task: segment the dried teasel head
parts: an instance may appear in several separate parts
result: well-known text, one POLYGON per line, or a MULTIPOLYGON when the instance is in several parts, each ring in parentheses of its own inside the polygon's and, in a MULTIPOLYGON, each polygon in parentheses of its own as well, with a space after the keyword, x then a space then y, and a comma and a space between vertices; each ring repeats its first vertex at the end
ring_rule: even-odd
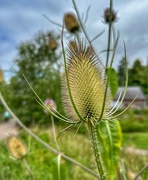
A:
POLYGON ((27 155, 28 152, 26 147, 24 143, 17 137, 13 135, 9 137, 7 141, 7 144, 10 152, 13 158, 14 157, 16 159, 20 159, 27 155))
POLYGON ((48 46, 50 50, 55 51, 57 49, 58 45, 55 39, 54 38, 50 38, 52 39, 49 39, 48 46))
POLYGON ((110 20, 111 17, 111 21, 112 23, 117 21, 117 13, 112 9, 110 14, 110 8, 106 8, 104 12, 104 19, 107 24, 108 22, 109 24, 110 20))
POLYGON ((73 13, 66 13, 64 16, 64 20, 65 26, 69 32, 73 33, 77 33, 80 29, 80 27, 78 21, 73 13))
MULTIPOLYGON (((92 48, 86 46, 82 44, 77 44, 79 43, 75 42, 75 48, 69 48, 67 62, 67 69, 70 89, 73 100, 74 103, 80 115, 84 121, 86 121, 90 119, 94 119, 96 122, 100 117, 100 115, 102 111, 103 104, 106 85, 106 81, 98 60, 92 48)), ((80 119, 78 115, 73 107, 69 94, 67 85, 66 76, 65 72, 62 76, 62 98, 64 106, 65 111, 68 117, 74 121, 79 121, 80 119)), ((104 105, 103 117, 105 117, 107 112, 108 112, 110 105, 110 95, 109 90, 107 93, 105 107, 104 105)))
POLYGON ((0 83, 4 82, 3 81, 3 73, 1 69, 0 70, 0 83))

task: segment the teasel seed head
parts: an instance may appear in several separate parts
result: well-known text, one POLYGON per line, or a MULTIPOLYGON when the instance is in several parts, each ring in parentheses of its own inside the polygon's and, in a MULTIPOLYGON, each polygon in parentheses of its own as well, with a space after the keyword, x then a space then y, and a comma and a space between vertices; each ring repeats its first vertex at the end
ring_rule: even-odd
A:
POLYGON ((3 73, 1 69, 0 70, 0 83, 4 82, 3 81, 3 73))
POLYGON ((80 27, 78 21, 75 16, 74 14, 70 13, 66 13, 64 16, 64 20, 65 26, 69 32, 73 33, 77 33, 79 31, 80 27))
POLYGON ((13 158, 14 157, 16 159, 20 159, 27 155, 28 152, 26 147, 24 143, 17 137, 13 135, 9 137, 7 143, 9 150, 13 158))
POLYGON ((111 21, 112 23, 117 21, 117 13, 113 10, 111 10, 111 15, 110 12, 110 8, 106 8, 104 12, 104 19, 106 23, 109 23, 110 21, 110 14, 111 16, 111 21))
MULTIPOLYGON (((69 48, 67 62, 67 69, 70 88, 71 94, 75 105, 80 115, 83 119, 84 121, 89 119, 93 119, 96 121, 98 120, 102 111, 103 104, 106 85, 106 81, 102 70, 101 69, 99 62, 92 48, 82 45, 84 44, 79 44, 75 41, 75 48, 69 48)), ((65 111, 68 117, 72 119, 72 121, 79 121, 80 119, 72 105, 67 86, 66 77, 66 76, 65 72, 62 76, 62 98, 64 106, 65 111)), ((110 106, 110 95, 109 90, 107 93, 103 116, 105 116, 110 106)))
POLYGON ((58 45, 56 41, 54 40, 56 39, 51 38, 48 43, 48 46, 50 50, 55 51, 56 50, 58 45))

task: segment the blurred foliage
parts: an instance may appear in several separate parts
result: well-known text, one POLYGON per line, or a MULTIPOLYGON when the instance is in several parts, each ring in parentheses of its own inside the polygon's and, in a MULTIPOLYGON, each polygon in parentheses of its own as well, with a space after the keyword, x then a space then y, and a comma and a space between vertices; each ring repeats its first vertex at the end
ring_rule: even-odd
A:
POLYGON ((138 86, 136 85, 140 86, 142 85, 144 80, 143 77, 144 70, 144 66, 142 66, 141 62, 138 58, 133 64, 132 68, 130 69, 129 70, 129 83, 128 81, 129 85, 133 85, 138 86))
MULTIPOLYGON (((23 141, 29 149, 29 153, 26 159, 33 173, 34 179, 39 179, 58 180, 57 161, 57 156, 52 153, 46 148, 32 138, 28 137, 22 130, 19 136, 23 141)), ((72 130, 70 131, 66 131, 62 133, 58 140, 60 145, 61 151, 87 166, 92 170, 96 170, 95 163, 93 157, 88 156, 93 153, 90 146, 89 138, 85 135, 74 134, 76 132, 72 130)), ((0 179, 4 180, 9 179, 21 180, 23 176, 23 180, 28 180, 29 178, 28 174, 23 165, 21 161, 15 161, 10 157, 9 152, 6 145, 6 141, 0 141, 0 165, 1 169, 0 174, 0 179)), ((60 164, 61 176, 61 180, 67 180, 86 179, 84 180, 97 179, 81 168, 62 158, 60 164)), ((48 143, 53 146, 55 145, 53 139, 52 130, 50 126, 45 128, 41 129, 39 125, 32 129, 32 131, 39 135, 40 138, 48 143)), ((59 130, 62 128, 58 126, 59 130)))
POLYGON ((21 119, 24 124, 30 124, 38 122, 43 123, 48 122, 48 118, 45 114, 43 109, 36 101, 35 96, 22 75, 24 74, 27 79, 36 92, 43 101, 47 98, 51 98, 55 101, 59 111, 62 111, 61 102, 60 87, 61 89, 60 82, 60 52, 58 54, 56 49, 50 48, 49 43, 50 39, 58 41, 59 37, 54 35, 52 32, 42 33, 41 31, 32 41, 23 43, 18 47, 18 53, 17 58, 13 61, 17 65, 15 71, 9 83, 5 84, 2 89, 2 92, 8 104, 12 109, 17 116, 21 119))
POLYGON ((148 132, 148 109, 139 110, 135 110, 129 109, 127 112, 120 116, 119 120, 121 120, 120 122, 122 129, 123 132, 148 132))
MULTIPOLYGON (((54 180, 53 172, 56 168, 55 160, 56 156, 51 153, 48 149, 43 147, 40 143, 36 142, 34 139, 27 136, 25 132, 21 131, 20 133, 20 137, 25 143, 29 150, 29 154, 26 159, 33 173, 35 179, 45 179, 54 180)), ((75 128, 70 130, 65 131, 59 136, 58 140, 61 150, 61 151, 75 159, 85 165, 91 169, 96 172, 96 167, 89 141, 88 135, 84 134, 75 134, 75 128)), ((6 145, 6 141, 0 141, 0 165, 1 169, 0 174, 0 179, 4 180, 7 179, 13 179, 18 180, 22 179, 27 180, 29 179, 27 172, 21 161, 15 161, 10 157, 9 152, 6 145)), ((120 157, 124 158, 125 162, 126 168, 136 174, 148 161, 148 157, 135 154, 134 153, 130 154, 125 151, 120 151, 120 157)), ((97 179, 79 167, 70 163, 71 162, 65 161, 62 157, 61 162, 61 166, 62 164, 61 171, 64 167, 64 170, 67 176, 67 180, 71 179, 76 180, 78 179, 93 180, 97 179)), ((148 138, 147 133, 123 133, 123 148, 130 147, 143 149, 141 148, 147 148, 147 144, 148 138)), ((54 145, 51 127, 47 128, 41 129, 39 125, 32 129, 32 131, 39 135, 40 138, 48 143, 53 146, 54 145)), ((148 178, 148 171, 145 171, 142 175, 143 180, 148 178)), ((59 132, 62 127, 56 127, 56 131, 59 132)))

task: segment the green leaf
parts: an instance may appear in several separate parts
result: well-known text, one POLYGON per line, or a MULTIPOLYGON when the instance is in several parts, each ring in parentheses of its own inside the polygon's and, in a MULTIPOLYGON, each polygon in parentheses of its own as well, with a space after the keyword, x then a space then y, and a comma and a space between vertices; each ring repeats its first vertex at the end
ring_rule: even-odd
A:
POLYGON ((114 179, 116 172, 116 167, 118 163, 119 154, 122 140, 122 133, 120 125, 118 121, 116 120, 112 120, 114 121, 101 121, 98 128, 98 132, 97 137, 98 135, 99 147, 101 156, 104 166, 106 172, 108 177, 110 180, 114 179))
POLYGON ((66 160, 61 159, 61 156, 59 155, 55 157, 51 160, 51 165, 52 179, 55 180, 55 179, 58 180, 69 180, 69 179, 73 180, 73 170, 70 162, 64 161, 66 160))
POLYGON ((118 88, 118 77, 116 72, 115 69, 111 68, 110 70, 109 68, 107 69, 106 70, 106 75, 108 75, 109 70, 111 71, 111 75, 109 81, 111 92, 112 98, 114 98, 117 90, 118 88))

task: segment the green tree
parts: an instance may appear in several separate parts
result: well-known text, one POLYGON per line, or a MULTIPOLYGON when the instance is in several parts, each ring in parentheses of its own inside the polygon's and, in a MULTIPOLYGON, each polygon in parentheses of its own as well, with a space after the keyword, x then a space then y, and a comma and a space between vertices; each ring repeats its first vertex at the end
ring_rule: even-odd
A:
POLYGON ((36 102, 36 99, 27 83, 26 82, 23 76, 23 73, 31 85, 44 102, 45 98, 52 98, 56 103, 59 110, 61 110, 60 79, 60 55, 57 54, 56 50, 58 37, 51 32, 43 33, 40 32, 33 41, 29 42, 22 43, 18 48, 18 55, 14 62, 16 65, 15 72, 9 83, 3 90, 8 103, 14 111, 20 118, 25 124, 30 124, 34 122, 44 122, 48 121, 47 117, 44 112, 43 108, 36 102), (50 44, 51 40, 56 43, 50 44))
POLYGON ((133 85, 135 86, 139 85, 137 86, 142 86, 143 82, 144 69, 143 65, 142 65, 140 60, 139 59, 135 60, 135 61, 132 68, 130 69, 129 70, 129 85, 133 85))
POLYGON ((124 86, 125 84, 126 77, 125 73, 126 75, 126 70, 125 57, 123 57, 120 62, 118 69, 118 83, 120 86, 124 86))

